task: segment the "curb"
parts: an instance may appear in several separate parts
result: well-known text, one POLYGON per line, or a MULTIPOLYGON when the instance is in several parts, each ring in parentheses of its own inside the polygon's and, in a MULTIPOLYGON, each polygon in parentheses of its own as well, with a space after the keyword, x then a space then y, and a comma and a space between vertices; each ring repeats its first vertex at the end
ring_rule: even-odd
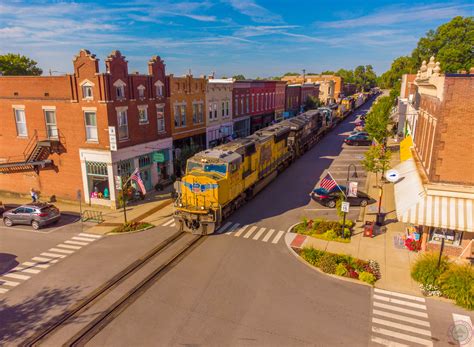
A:
POLYGON ((326 273, 317 267, 316 267, 312 265, 307 262, 296 253, 290 246, 291 242, 288 242, 292 235, 299 235, 297 234, 288 232, 285 236, 285 243, 287 247, 291 254, 293 254, 299 261, 303 263, 310 268, 322 274, 326 275, 335 279, 344 281, 360 285, 367 286, 371 288, 374 288, 374 286, 369 284, 362 281, 357 280, 326 273))
POLYGON ((137 233, 145 231, 155 227, 156 226, 152 225, 141 229, 127 232, 113 232, 111 231, 104 234, 104 236, 109 236, 124 235, 137 233))

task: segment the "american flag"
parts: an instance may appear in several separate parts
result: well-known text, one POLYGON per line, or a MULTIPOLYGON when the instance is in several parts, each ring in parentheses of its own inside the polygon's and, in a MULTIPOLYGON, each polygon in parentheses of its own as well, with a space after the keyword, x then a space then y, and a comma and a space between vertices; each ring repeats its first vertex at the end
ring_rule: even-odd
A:
POLYGON ((146 190, 143 182, 141 178, 140 172, 138 168, 136 168, 133 172, 131 176, 130 175, 130 180, 132 180, 136 182, 140 188, 143 194, 146 194, 146 190))
POLYGON ((337 186, 337 184, 330 174, 327 174, 320 182, 320 187, 326 189, 324 190, 329 191, 332 189, 337 186))

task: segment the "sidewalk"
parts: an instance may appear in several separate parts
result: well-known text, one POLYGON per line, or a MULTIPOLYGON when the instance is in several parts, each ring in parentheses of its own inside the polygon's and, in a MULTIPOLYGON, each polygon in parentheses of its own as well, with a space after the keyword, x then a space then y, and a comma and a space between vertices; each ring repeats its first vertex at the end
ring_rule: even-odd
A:
MULTIPOLYGON (((380 265, 382 277, 374 286, 378 288, 417 295, 421 295, 418 284, 411 279, 410 272, 411 267, 417 256, 416 252, 411 252, 403 246, 398 246, 397 240, 405 231, 405 223, 397 222, 393 183, 385 182, 382 200, 382 211, 386 213, 385 224, 381 229, 382 233, 372 238, 363 236, 363 225, 365 221, 375 221, 378 206, 378 202, 364 208, 361 214, 363 222, 357 223, 350 243, 331 242, 309 237, 302 243, 302 247, 312 247, 335 253, 348 254, 354 257, 366 260, 375 259, 380 265)), ((372 197, 378 200, 379 190, 376 186, 376 175, 368 172, 366 191, 372 197)), ((389 140, 388 146, 392 147, 393 156, 391 166, 393 167, 399 163, 398 143, 389 140)))
MULTIPOLYGON (((150 192, 143 201, 133 202, 126 207, 127 221, 143 221, 155 224, 161 220, 172 215, 173 209, 172 200, 170 194, 172 186, 162 192, 150 192)), ((115 210, 106 207, 94 205, 90 207, 87 203, 82 203, 82 211, 89 210, 101 212, 105 222, 94 225, 88 229, 88 233, 105 234, 111 231, 116 227, 124 223, 124 215, 123 208, 115 210)), ((64 214, 70 214, 78 216, 80 212, 80 206, 78 202, 61 200, 53 203, 64 214)), ((14 194, 0 194, 0 199, 6 206, 16 206, 31 202, 31 199, 14 194)))

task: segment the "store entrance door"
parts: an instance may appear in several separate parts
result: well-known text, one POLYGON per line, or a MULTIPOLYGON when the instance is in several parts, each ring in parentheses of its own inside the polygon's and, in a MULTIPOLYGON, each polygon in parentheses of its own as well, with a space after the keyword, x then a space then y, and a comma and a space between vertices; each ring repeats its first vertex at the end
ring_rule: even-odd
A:
POLYGON ((152 190, 151 173, 150 167, 146 167, 148 168, 143 168, 139 171, 141 171, 141 177, 143 181, 145 187, 147 191, 148 191, 152 190))

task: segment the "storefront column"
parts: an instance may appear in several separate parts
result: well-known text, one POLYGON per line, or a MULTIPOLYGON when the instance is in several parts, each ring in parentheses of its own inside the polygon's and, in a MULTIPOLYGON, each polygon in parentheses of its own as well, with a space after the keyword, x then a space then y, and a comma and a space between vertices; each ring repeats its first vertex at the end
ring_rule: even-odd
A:
POLYGON ((422 226, 422 230, 421 245, 421 249, 422 251, 426 251, 427 247, 427 245, 429 234, 429 227, 426 226, 422 226))

